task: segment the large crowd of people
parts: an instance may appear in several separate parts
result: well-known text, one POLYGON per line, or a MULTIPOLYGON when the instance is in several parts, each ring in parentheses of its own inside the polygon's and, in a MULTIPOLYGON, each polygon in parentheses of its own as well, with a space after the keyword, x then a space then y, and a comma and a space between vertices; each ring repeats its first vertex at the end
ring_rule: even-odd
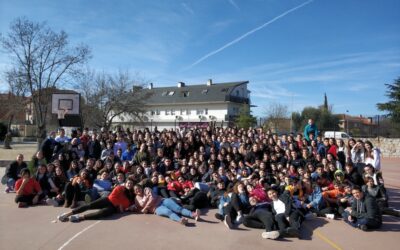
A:
POLYGON ((305 218, 324 217, 331 219, 340 219, 352 226, 365 231, 380 228, 383 214, 399 216, 399 211, 389 207, 388 198, 382 175, 380 152, 370 141, 350 139, 346 141, 321 137, 311 118, 303 133, 277 135, 261 128, 244 129, 229 127, 186 128, 158 131, 121 129, 117 131, 97 130, 74 130, 69 137, 61 127, 57 132, 51 132, 27 165, 22 154, 18 155, 15 161, 6 170, 6 192, 16 192, 15 202, 21 207, 42 204, 72 208, 70 212, 59 215, 57 220, 74 222, 102 218, 120 212, 129 212, 160 215, 185 225, 189 218, 198 221, 201 215, 201 209, 208 207, 217 209, 215 217, 230 229, 242 224, 247 227, 263 229, 262 238, 275 239, 282 237, 299 237, 302 223, 305 218), (95 208, 95 212, 82 213, 95 208))

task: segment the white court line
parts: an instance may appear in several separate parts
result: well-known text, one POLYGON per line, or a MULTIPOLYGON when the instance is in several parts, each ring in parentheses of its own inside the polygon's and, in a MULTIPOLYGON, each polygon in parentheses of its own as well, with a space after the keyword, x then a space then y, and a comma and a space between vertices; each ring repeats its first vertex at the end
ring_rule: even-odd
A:
POLYGON ((101 222, 102 221, 98 221, 93 224, 85 228, 81 231, 76 234, 72 237, 59 248, 57 249, 60 250, 64 249, 64 247, 66 247, 70 242, 83 233, 97 224, 101 222))

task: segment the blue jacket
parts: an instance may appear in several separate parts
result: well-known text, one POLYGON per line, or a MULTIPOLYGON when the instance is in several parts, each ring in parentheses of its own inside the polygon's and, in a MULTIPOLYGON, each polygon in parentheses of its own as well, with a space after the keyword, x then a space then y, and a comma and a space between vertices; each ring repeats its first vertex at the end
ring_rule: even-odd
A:
POLYGON ((314 138, 316 138, 318 135, 318 130, 315 124, 313 124, 311 125, 307 124, 304 129, 304 138, 308 141, 310 141, 309 134, 312 133, 314 134, 314 138))

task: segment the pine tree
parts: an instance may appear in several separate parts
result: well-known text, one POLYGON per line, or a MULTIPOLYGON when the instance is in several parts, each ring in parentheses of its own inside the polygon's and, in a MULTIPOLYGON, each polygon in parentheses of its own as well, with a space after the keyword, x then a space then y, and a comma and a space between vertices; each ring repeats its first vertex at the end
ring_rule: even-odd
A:
POLYGON ((400 77, 395 80, 393 84, 385 84, 388 90, 386 92, 386 96, 389 97, 389 101, 385 103, 378 103, 377 106, 379 110, 384 111, 388 111, 388 114, 394 123, 396 123, 400 124, 400 77))

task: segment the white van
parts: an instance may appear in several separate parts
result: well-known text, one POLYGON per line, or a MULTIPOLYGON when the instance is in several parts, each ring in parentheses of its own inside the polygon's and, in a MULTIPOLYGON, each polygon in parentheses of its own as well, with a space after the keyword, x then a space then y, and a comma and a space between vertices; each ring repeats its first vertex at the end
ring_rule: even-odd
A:
POLYGON ((339 131, 326 131, 324 134, 324 138, 328 138, 343 139, 349 139, 350 137, 347 133, 339 131))

